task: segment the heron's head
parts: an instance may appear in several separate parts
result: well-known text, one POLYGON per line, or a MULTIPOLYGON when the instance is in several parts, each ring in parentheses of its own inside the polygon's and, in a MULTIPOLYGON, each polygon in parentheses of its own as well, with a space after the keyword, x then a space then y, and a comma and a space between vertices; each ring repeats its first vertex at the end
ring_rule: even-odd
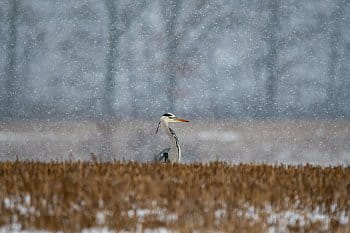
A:
POLYGON ((156 132, 157 133, 161 122, 163 122, 167 124, 169 123, 184 122, 190 122, 187 120, 176 117, 173 113, 166 113, 164 114, 160 117, 160 119, 156 132))
POLYGON ((170 113, 166 113, 162 115, 160 119, 160 121, 169 122, 167 123, 174 122, 189 122, 188 120, 182 119, 175 116, 174 114, 170 113))

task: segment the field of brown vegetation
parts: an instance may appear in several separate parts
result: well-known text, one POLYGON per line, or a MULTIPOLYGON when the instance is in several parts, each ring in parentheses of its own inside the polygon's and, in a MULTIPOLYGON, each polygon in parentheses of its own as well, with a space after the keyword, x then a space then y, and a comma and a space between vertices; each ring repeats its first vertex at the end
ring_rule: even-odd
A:
POLYGON ((233 165, 217 162, 205 164, 173 164, 105 162, 63 162, 59 163, 19 162, 0 162, 0 228, 17 224, 23 229, 42 229, 50 231, 76 232, 96 227, 105 227, 115 232, 141 232, 147 229, 163 229, 163 232, 324 232, 350 232, 350 167, 323 167, 307 165, 302 166, 264 165, 245 164, 233 165))

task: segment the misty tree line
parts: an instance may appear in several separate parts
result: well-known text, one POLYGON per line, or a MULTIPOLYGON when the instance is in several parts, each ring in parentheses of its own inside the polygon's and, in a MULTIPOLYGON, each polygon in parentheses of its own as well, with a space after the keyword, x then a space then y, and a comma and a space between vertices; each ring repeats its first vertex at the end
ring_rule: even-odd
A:
POLYGON ((55 118, 59 119, 124 117, 137 118, 151 118, 167 111, 208 118, 251 117, 255 118, 276 117, 310 117, 314 118, 331 117, 350 117, 350 0, 319 1, 260 0, 218 0, 214 1, 204 0, 129 1, 125 0, 83 1, 49 1, 45 0, 31 1, 8 0, 0 2, 0 75, 0 119, 5 120, 55 118))

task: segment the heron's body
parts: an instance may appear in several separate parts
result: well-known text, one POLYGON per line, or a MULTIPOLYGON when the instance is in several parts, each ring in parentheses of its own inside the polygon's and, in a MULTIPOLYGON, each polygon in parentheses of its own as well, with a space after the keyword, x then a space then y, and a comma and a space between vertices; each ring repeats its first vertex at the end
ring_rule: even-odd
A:
POLYGON ((158 126, 156 134, 158 132, 158 128, 161 126, 169 138, 171 143, 171 147, 164 150, 154 158, 158 161, 171 162, 173 163, 182 161, 181 160, 181 149, 178 138, 174 131, 174 130, 169 127, 169 123, 174 122, 189 122, 186 120, 177 118, 174 114, 170 113, 166 113, 161 116, 158 126))

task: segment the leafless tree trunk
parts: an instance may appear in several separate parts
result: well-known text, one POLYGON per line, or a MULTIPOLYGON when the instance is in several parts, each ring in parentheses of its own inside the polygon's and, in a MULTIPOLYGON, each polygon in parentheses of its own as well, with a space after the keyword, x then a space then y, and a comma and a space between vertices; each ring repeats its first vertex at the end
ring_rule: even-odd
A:
MULTIPOLYGON (((139 109, 138 102, 139 98, 138 94, 136 90, 137 76, 135 70, 135 55, 133 51, 132 52, 132 47, 128 47, 128 53, 129 55, 127 63, 128 77, 128 90, 130 94, 130 107, 131 111, 130 114, 133 119, 137 119, 139 116, 139 109)), ((129 41, 130 40, 134 39, 130 36, 129 37, 129 41)))
POLYGON ((108 35, 107 44, 106 67, 106 72, 104 82, 104 92, 102 102, 102 117, 97 124, 98 129, 101 133, 102 147, 102 154, 106 157, 111 159, 113 152, 112 145, 113 147, 113 133, 112 128, 113 106, 115 84, 116 62, 118 54, 117 48, 118 44, 118 40, 117 19, 117 14, 115 2, 114 0, 105 0, 105 5, 108 16, 108 35))
POLYGON ((115 4, 113 0, 106 0, 106 8, 108 15, 108 38, 107 45, 108 51, 107 49, 106 65, 105 86, 105 90, 103 100, 103 113, 109 117, 113 116, 113 93, 115 86, 115 82, 116 62, 118 54, 118 51, 117 51, 119 32, 117 28, 117 13, 115 4))
POLYGON ((278 18, 279 10, 279 0, 270 0, 270 7, 269 5, 271 11, 269 21, 268 19, 267 26, 266 35, 268 46, 268 53, 265 61, 267 72, 268 70, 268 76, 266 82, 266 111, 267 115, 274 116, 277 114, 277 104, 276 99, 278 84, 277 61, 278 51, 278 42, 277 33, 279 29, 279 16, 278 18))
POLYGON ((331 14, 330 25, 329 24, 330 32, 329 40, 330 52, 328 68, 328 80, 326 92, 327 93, 326 106, 328 116, 338 116, 339 114, 340 108, 339 104, 340 100, 339 99, 341 92, 338 78, 340 69, 339 70, 340 63, 340 59, 339 48, 341 45, 342 36, 341 33, 341 22, 343 19, 345 6, 342 3, 344 2, 341 0, 337 0, 336 7, 335 11, 331 14))
POLYGON ((7 47, 7 61, 5 70, 6 78, 6 87, 7 93, 5 103, 5 116, 12 119, 16 116, 16 110, 18 106, 18 100, 19 84, 17 76, 17 58, 16 54, 17 36, 17 26, 18 8, 18 4, 17 0, 9 0, 10 7, 8 20, 9 24, 9 33, 7 47))
POLYGON ((219 103, 218 98, 218 90, 220 90, 219 85, 219 77, 217 73, 216 67, 214 63, 215 49, 216 48, 209 48, 207 52, 207 56, 208 68, 209 69, 211 78, 208 82, 208 91, 210 91, 210 111, 214 119, 220 118, 221 114, 220 115, 220 110, 218 104, 219 103))
POLYGON ((166 62, 167 70, 166 68, 167 75, 167 79, 165 85, 166 96, 168 104, 167 110, 171 112, 175 112, 176 104, 176 97, 177 77, 175 68, 177 64, 177 48, 179 44, 179 40, 176 36, 176 26, 179 13, 181 5, 181 0, 170 0, 165 3, 164 10, 165 22, 165 30, 167 43, 166 48, 166 62))
POLYGON ((145 1, 140 1, 136 3, 130 0, 130 4, 124 9, 116 9, 120 1, 112 0, 105 0, 105 5, 108 16, 108 35, 106 65, 106 71, 104 87, 102 118, 98 125, 102 134, 103 145, 102 147, 102 151, 109 159, 113 154, 112 146, 113 142, 112 119, 115 118, 113 109, 114 93, 116 85, 115 81, 118 68, 118 61, 119 57, 118 46, 123 35, 129 31, 131 25, 138 17, 145 8, 145 1))

